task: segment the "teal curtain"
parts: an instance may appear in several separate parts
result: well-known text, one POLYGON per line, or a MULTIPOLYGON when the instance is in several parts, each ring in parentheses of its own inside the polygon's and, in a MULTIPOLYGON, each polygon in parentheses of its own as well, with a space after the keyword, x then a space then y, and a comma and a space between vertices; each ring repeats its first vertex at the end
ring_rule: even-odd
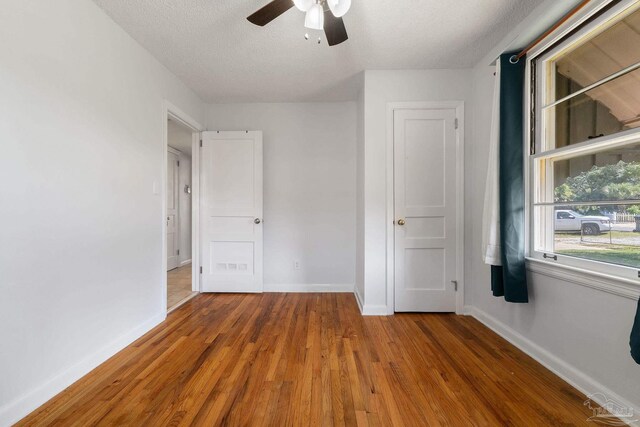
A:
POLYGON ((639 299, 634 323, 631 334, 630 343, 631 351, 631 355, 636 363, 640 364, 640 301, 639 299))
POLYGON ((523 134, 524 114, 524 90, 525 58, 521 58, 514 64, 509 61, 514 53, 507 53, 500 56, 500 70, 499 165, 500 237, 502 266, 491 266, 493 296, 504 296, 506 301, 516 303, 528 303, 528 296, 525 263, 524 146, 523 134))

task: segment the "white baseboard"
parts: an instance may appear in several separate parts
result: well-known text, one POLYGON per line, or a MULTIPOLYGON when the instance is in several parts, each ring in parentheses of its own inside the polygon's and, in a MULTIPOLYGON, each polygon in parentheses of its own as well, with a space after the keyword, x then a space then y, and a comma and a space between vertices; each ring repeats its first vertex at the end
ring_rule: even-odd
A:
POLYGON ((355 286, 354 289, 354 293, 356 301, 360 311, 362 315, 363 312, 363 299, 358 290, 357 286, 355 286))
POLYGON ((350 293, 354 291, 354 284, 264 284, 263 289, 264 292, 291 293, 323 293, 321 292, 330 293, 350 293))
MULTIPOLYGON (((630 402, 583 372, 577 369, 524 336, 509 326, 505 324, 483 311, 473 306, 465 306, 465 314, 472 316, 489 328, 530 356, 555 374, 587 396, 598 392, 628 408, 634 408, 637 416, 640 418, 639 408, 635 408, 630 402)), ((601 405, 607 403, 598 401, 598 395, 592 396, 596 402, 601 405)), ((628 425, 640 427, 640 422, 636 421, 628 425)))
POLYGON ((386 305, 373 305, 369 304, 369 305, 366 304, 362 307, 361 312, 363 316, 388 316, 389 314, 388 309, 386 305))
POLYGON ((184 266, 191 263, 193 261, 190 259, 186 260, 180 262, 180 267, 184 266))
POLYGON ((360 294, 356 286, 354 292, 360 311, 363 316, 385 316, 389 315, 388 309, 386 305, 365 305, 363 297, 360 294))
POLYGON ((23 418, 82 377, 156 326, 166 318, 166 314, 161 313, 146 321, 87 357, 26 394, 0 407, 0 426, 10 426, 23 418))

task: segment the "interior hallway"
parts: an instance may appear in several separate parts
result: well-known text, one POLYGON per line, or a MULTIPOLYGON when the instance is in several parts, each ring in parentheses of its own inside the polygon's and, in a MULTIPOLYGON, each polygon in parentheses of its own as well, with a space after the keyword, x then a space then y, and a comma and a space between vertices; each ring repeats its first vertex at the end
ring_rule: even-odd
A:
POLYGON ((190 263, 167 272, 167 310, 169 311, 197 293, 197 292, 192 291, 192 264, 190 263))
POLYGON ((271 426, 342 425, 586 425, 591 412, 584 404, 585 396, 473 318, 448 314, 398 314, 388 317, 361 317, 353 294, 202 294, 192 299, 169 315, 168 319, 21 421, 20 426, 69 425, 267 425, 271 426))

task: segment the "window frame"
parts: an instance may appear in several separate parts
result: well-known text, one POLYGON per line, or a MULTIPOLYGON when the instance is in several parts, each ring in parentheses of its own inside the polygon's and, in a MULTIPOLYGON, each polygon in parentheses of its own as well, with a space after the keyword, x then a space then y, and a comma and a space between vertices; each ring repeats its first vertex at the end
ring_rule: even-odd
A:
MULTIPOLYGON (((553 249, 554 225, 545 224, 548 219, 536 218, 534 204, 535 200, 540 200, 540 192, 553 191, 548 184, 553 180, 547 179, 547 189, 542 189, 538 176, 544 173, 549 177, 553 173, 553 169, 547 166, 552 158, 570 157, 592 153, 633 141, 640 142, 640 128, 631 129, 580 143, 578 147, 568 146, 542 151, 548 142, 543 132, 543 118, 542 107, 545 93, 555 88, 547 72, 547 64, 561 52, 592 37, 594 32, 603 24, 618 20, 620 16, 632 10, 639 10, 638 2, 634 0, 597 0, 590 4, 546 38, 527 55, 525 73, 525 112, 525 133, 524 137, 525 151, 525 224, 526 230, 525 243, 528 266, 540 271, 540 265, 545 265, 553 270, 557 267, 595 278, 599 288, 608 288, 601 279, 614 279, 625 285, 632 285, 636 290, 640 284, 640 270, 636 268, 580 258, 544 250, 540 246, 553 249), (542 238, 544 245, 537 245, 542 238)), ((547 129, 548 135, 554 129, 547 129)), ((551 218, 555 221, 555 214, 551 218)))

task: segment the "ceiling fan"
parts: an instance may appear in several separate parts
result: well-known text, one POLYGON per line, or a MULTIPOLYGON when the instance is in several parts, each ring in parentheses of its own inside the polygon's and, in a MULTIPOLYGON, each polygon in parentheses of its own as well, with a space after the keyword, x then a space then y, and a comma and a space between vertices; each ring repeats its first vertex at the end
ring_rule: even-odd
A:
POLYGON ((305 27, 317 30, 324 30, 329 46, 333 46, 346 41, 348 37, 342 17, 347 13, 351 5, 351 0, 274 0, 246 18, 252 23, 259 26, 264 26, 294 6, 300 10, 306 13, 305 20, 305 27))

